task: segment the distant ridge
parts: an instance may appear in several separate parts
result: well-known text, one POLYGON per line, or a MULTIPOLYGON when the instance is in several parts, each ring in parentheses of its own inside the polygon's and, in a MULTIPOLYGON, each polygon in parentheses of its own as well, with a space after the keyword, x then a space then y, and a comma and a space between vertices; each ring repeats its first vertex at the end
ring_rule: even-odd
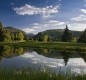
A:
MULTIPOLYGON (((52 40, 56 41, 60 39, 63 33, 64 29, 50 29, 52 30, 48 30, 41 32, 40 32, 33 37, 36 38, 37 38, 41 36, 41 34, 50 36, 52 40)), ((70 30, 74 37, 79 37, 81 35, 82 31, 76 31, 70 30)))

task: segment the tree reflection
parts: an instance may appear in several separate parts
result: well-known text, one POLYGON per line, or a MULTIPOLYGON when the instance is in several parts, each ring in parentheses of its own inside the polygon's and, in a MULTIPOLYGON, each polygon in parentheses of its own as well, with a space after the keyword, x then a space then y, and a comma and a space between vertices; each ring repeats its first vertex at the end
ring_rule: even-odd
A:
POLYGON ((79 52, 79 53, 82 57, 86 64, 86 52, 79 52))
POLYGON ((70 57, 71 59, 71 52, 65 51, 63 51, 61 52, 64 60, 65 66, 66 66, 69 59, 70 57))
POLYGON ((64 59, 65 66, 66 66, 69 60, 69 58, 83 58, 83 59, 86 63, 86 52, 82 52, 74 51, 69 51, 63 50, 65 51, 51 49, 34 49, 37 53, 47 57, 51 58, 64 59))
POLYGON ((8 46, 0 46, 0 59, 2 59, 4 57, 8 58, 20 55, 24 53, 25 51, 25 49, 21 47, 8 46))

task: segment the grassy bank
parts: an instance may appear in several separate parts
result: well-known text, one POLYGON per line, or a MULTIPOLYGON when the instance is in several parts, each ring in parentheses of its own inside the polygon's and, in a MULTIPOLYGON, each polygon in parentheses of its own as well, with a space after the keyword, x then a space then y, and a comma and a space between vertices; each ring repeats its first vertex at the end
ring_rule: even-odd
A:
POLYGON ((10 71, 0 70, 0 80, 86 80, 86 74, 82 75, 76 75, 76 76, 73 74, 66 74, 54 73, 46 70, 46 71, 37 70, 31 69, 24 69, 20 70, 10 71))
POLYGON ((37 48, 46 48, 50 49, 53 48, 51 49, 65 50, 73 50, 80 51, 81 50, 86 51, 86 44, 84 43, 77 43, 63 42, 8 42, 10 43, 6 42, 0 42, 1 47, 3 45, 15 46, 18 47, 24 47, 37 48))

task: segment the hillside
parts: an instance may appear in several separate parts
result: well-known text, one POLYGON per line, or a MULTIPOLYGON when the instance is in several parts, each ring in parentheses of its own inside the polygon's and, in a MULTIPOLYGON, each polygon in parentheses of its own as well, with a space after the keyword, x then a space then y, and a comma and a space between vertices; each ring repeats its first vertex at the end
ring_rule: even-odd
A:
MULTIPOLYGON (((34 38, 37 38, 43 35, 47 35, 50 36, 53 41, 55 41, 60 40, 63 33, 64 29, 51 29, 53 30, 48 30, 41 32, 39 32, 36 36, 35 34, 34 38)), ((80 31, 71 31, 71 33, 72 33, 74 37, 79 37, 80 36, 82 32, 80 31)))
POLYGON ((26 33, 25 32, 19 29, 17 29, 13 27, 7 26, 9 27, 4 27, 4 29, 9 30, 12 32, 17 32, 22 31, 25 35, 26 33))
POLYGON ((4 27, 4 30, 12 31, 10 32, 14 34, 14 35, 19 32, 22 32, 24 36, 25 41, 27 38, 27 34, 23 31, 19 29, 13 28, 15 27, 7 26, 9 27, 4 27))

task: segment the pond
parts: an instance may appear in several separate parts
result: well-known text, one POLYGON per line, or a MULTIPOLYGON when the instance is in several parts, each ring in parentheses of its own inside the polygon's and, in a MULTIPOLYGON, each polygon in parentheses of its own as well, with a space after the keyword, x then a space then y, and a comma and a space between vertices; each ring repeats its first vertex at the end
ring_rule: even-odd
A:
POLYGON ((0 46, 0 69, 3 68, 9 69, 12 68, 25 68, 32 67, 30 68, 40 69, 38 68, 42 69, 49 68, 51 70, 52 70, 56 72, 60 71, 61 72, 66 72, 68 70, 72 71, 70 72, 79 73, 85 73, 86 71, 86 52, 74 51, 57 50, 51 49, 31 49, 27 47, 22 48, 24 47, 7 46, 0 46))

